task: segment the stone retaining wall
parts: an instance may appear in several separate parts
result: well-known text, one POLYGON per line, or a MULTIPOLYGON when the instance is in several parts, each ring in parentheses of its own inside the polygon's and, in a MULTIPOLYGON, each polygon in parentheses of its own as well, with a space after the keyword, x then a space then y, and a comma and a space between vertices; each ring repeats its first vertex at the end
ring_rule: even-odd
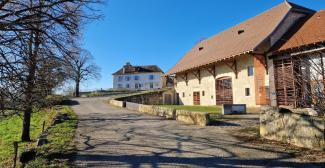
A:
POLYGON ((150 105, 162 105, 163 103, 163 92, 165 91, 156 91, 158 92, 143 93, 145 94, 134 95, 118 98, 117 99, 117 100, 122 101, 130 102, 134 103, 150 105))
POLYGON ((139 112, 148 114, 153 115, 159 115, 155 113, 153 109, 153 106, 149 105, 144 105, 140 104, 139 107, 139 111, 138 109, 139 112))
POLYGON ((125 107, 125 103, 123 101, 113 100, 109 100, 109 103, 114 106, 121 107, 125 107))
POLYGON ((260 116, 260 135, 265 138, 272 140, 281 141, 293 144, 297 146, 303 147, 316 150, 325 150, 325 123, 324 118, 317 117, 313 117, 305 115, 297 114, 289 112, 281 112, 280 108, 270 107, 263 107, 260 116))
POLYGON ((201 126, 207 126, 209 123, 210 117, 208 113, 198 112, 193 112, 181 110, 176 110, 176 120, 191 124, 193 124, 201 126))
POLYGON ((157 106, 146 105, 128 102, 119 101, 115 100, 110 100, 109 103, 115 106, 124 107, 127 109, 141 112, 142 113, 158 116, 168 119, 176 120, 191 124, 199 125, 200 126, 207 126, 209 123, 210 117, 208 113, 197 112, 193 112, 181 110, 176 110, 172 108, 163 107, 157 106))
POLYGON ((130 110, 139 111, 139 108, 140 104, 128 102, 125 102, 125 108, 130 110))
POLYGON ((164 107, 154 106, 153 109, 156 114, 159 114, 157 115, 163 117, 167 119, 172 119, 170 120, 174 119, 175 121, 176 117, 176 110, 172 108, 168 108, 164 107))

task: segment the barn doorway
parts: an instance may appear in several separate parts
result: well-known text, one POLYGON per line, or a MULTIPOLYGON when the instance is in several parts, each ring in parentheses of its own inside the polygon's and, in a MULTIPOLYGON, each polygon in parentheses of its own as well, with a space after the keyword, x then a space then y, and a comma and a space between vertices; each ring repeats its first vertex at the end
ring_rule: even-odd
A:
POLYGON ((228 104, 233 104, 233 99, 232 82, 232 78, 230 77, 224 77, 216 79, 216 103, 217 105, 228 104))
POLYGON ((193 92, 193 104, 196 105, 200 105, 200 92, 193 92))
POLYGON ((310 83, 307 81, 310 81, 308 73, 311 73, 306 71, 306 67, 303 64, 299 59, 295 59, 290 57, 290 58, 277 59, 273 61, 274 67, 275 87, 276 91, 277 103, 279 105, 297 107, 309 107, 311 103, 311 99, 305 94, 310 92, 310 83))

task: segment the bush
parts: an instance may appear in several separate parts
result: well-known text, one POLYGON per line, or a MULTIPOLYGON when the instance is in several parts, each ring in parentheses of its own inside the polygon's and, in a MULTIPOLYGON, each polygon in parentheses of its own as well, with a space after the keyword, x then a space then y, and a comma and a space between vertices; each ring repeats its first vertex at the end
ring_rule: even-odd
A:
POLYGON ((44 107, 49 107, 57 105, 60 105, 64 99, 65 98, 61 95, 48 95, 44 100, 44 101, 41 106, 44 107))

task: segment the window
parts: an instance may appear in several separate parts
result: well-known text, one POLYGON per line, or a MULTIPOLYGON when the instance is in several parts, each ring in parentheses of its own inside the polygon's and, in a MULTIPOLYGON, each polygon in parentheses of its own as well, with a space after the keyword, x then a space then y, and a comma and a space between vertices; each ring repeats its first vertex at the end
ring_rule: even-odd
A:
POLYGON ((150 88, 153 89, 154 88, 154 84, 152 83, 150 83, 150 88))
POLYGON ((118 84, 118 88, 122 88, 122 84, 118 84))
POLYGON ((126 81, 130 81, 130 76, 127 76, 125 77, 126 81))
POLYGON ((139 88, 139 84, 135 84, 135 89, 138 89, 139 88))
POLYGON ((244 33, 244 32, 243 28, 242 30, 238 30, 238 35, 244 33))
POLYGON ((203 50, 205 48, 203 47, 199 47, 199 51, 203 50))
POLYGON ((248 76, 253 76, 254 74, 254 67, 252 66, 248 66, 247 71, 248 69, 248 76))
POLYGON ((126 88, 130 88, 130 85, 128 84, 126 84, 126 88))
POLYGON ((202 91, 202 96, 205 96, 205 91, 202 91))
POLYGON ((149 75, 149 80, 153 80, 154 79, 154 75, 149 75))
POLYGON ((250 88, 245 88, 245 96, 250 96, 250 88))
POLYGON ((134 80, 139 80, 139 76, 134 76, 134 80))
POLYGON ((182 92, 182 97, 185 97, 185 92, 182 92))
POLYGON ((122 81, 123 79, 122 75, 121 77, 120 75, 118 78, 118 81, 122 81))

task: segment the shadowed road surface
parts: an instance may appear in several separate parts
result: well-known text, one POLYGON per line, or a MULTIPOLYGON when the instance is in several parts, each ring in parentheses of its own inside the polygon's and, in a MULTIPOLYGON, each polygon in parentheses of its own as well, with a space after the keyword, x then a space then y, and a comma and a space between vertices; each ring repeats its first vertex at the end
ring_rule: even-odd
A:
POLYGON ((277 149, 276 147, 266 150, 263 146, 249 143, 234 137, 233 127, 239 127, 244 124, 252 124, 258 122, 256 118, 251 121, 240 121, 236 124, 225 124, 218 126, 201 127, 190 125, 185 125, 175 121, 169 120, 163 120, 159 117, 145 115, 136 112, 110 106, 104 103, 102 98, 87 98, 76 100, 80 103, 73 106, 73 108, 79 116, 79 122, 76 136, 78 143, 78 152, 75 162, 78 167, 132 167, 132 168, 145 167, 250 167, 323 167, 320 164, 302 163, 277 149))

